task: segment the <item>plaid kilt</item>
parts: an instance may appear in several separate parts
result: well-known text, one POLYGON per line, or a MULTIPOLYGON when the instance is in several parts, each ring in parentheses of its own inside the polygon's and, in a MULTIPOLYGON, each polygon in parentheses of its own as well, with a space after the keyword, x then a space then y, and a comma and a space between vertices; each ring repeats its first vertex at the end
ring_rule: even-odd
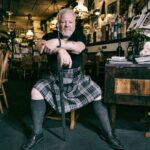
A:
MULTIPOLYGON (((90 76, 85 75, 82 73, 81 72, 81 68, 79 67, 77 68, 64 70, 63 73, 63 94, 65 109, 65 113, 78 109, 87 104, 95 100, 95 98, 96 98, 102 95, 101 89, 95 82, 91 80, 90 76)), ((34 86, 43 96, 46 101, 58 112, 61 113, 61 109, 60 96, 59 91, 60 93, 59 83, 59 79, 57 73, 56 74, 52 74, 45 78, 38 81, 34 86)))

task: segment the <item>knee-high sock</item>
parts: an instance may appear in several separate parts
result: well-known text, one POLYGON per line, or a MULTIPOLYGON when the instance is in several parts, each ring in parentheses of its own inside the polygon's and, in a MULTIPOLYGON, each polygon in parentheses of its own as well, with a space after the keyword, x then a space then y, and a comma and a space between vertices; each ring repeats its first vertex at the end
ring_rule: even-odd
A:
POLYGON ((109 138, 113 136, 112 133, 112 129, 109 118, 108 112, 106 107, 102 102, 101 100, 97 101, 94 101, 93 104, 93 109, 98 119, 100 124, 100 128, 102 129, 102 133, 103 133, 105 137, 109 138))
POLYGON ((43 132, 43 125, 44 117, 46 109, 46 105, 44 99, 40 99, 42 100, 31 100, 31 110, 33 122, 33 130, 35 134, 39 134, 43 132))

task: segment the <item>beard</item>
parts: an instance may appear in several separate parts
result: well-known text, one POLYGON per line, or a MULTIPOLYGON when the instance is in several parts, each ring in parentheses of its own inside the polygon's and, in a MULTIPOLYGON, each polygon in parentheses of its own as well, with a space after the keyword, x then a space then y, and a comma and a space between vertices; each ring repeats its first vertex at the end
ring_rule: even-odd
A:
POLYGON ((62 30, 61 33, 62 34, 64 38, 68 38, 73 34, 74 30, 70 30, 66 29, 67 30, 62 30))

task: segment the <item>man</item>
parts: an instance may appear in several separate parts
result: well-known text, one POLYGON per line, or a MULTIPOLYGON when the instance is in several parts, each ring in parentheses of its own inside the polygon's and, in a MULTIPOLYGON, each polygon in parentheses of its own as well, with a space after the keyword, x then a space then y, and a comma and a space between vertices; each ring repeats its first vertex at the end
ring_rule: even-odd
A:
POLYGON ((109 121, 107 109, 101 101, 102 97, 101 89, 96 83, 92 81, 90 77, 85 75, 81 72, 82 56, 83 52, 85 49, 85 38, 82 32, 75 29, 76 23, 75 15, 72 10, 68 9, 62 9, 58 14, 58 31, 56 32, 46 34, 40 42, 38 43, 37 48, 41 53, 48 53, 48 60, 52 73, 48 78, 42 79, 35 84, 31 92, 31 108, 34 128, 32 134, 23 146, 22 148, 25 150, 28 150, 32 148, 39 142, 43 139, 43 135, 42 126, 46 107, 45 106, 45 99, 57 112, 61 113, 60 99, 59 90, 59 82, 58 73, 57 69, 58 63, 63 67, 63 78, 64 90, 63 92, 65 108, 65 112, 69 112, 76 109, 80 108, 92 102, 94 111, 99 121, 99 127, 103 134, 100 136, 107 141, 110 146, 115 149, 122 150, 123 147, 113 134, 111 126, 109 121), (60 36, 60 41, 58 37, 58 36, 60 36))

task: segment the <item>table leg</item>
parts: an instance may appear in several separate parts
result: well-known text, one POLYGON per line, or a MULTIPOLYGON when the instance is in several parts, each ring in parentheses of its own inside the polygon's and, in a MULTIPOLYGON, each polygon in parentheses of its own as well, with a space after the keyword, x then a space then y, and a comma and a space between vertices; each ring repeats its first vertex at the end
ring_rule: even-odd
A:
MULTIPOLYGON (((150 122, 149 125, 149 132, 148 130, 145 134, 145 137, 150 137, 150 122)), ((150 116, 150 112, 148 112, 148 116, 150 116)))
POLYGON ((110 115, 110 119, 112 127, 116 126, 115 125, 116 113, 116 104, 110 104, 109 107, 110 115))

